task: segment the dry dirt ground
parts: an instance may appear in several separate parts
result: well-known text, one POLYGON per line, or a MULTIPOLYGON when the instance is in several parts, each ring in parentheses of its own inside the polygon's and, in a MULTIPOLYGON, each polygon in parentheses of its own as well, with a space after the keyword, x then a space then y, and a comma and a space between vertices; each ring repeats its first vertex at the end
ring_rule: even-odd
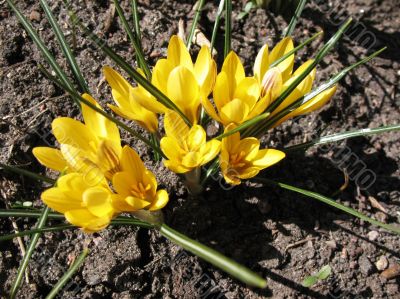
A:
MULTIPOLYGON (((150 162, 152 152, 126 135, 123 141, 134 146, 170 192, 171 199, 165 211, 166 221, 172 227, 224 253, 267 278, 268 288, 261 290, 249 288, 169 242, 156 232, 128 227, 110 228, 90 237, 76 230, 42 235, 29 267, 29 284, 25 283, 19 293, 19 298, 44 298, 86 244, 91 249, 87 260, 60 295, 64 298, 265 298, 338 298, 400 298, 399 277, 385 280, 377 266, 378 259, 391 265, 399 263, 400 242, 399 237, 351 217, 323 204, 297 194, 251 182, 246 183, 229 191, 223 191, 217 182, 210 182, 203 197, 189 198, 178 177, 169 173, 161 164, 150 162), (333 271, 329 278, 308 289, 301 286, 302 280, 329 263, 333 271)), ((291 121, 267 133, 263 141, 265 146, 278 148, 303 142, 318 135, 398 123, 400 100, 398 84, 400 73, 400 12, 398 0, 356 0, 344 2, 333 0, 331 7, 318 5, 324 1, 309 1, 293 37, 298 43, 321 29, 325 32, 323 41, 327 41, 347 16, 353 16, 356 25, 318 67, 318 83, 374 50, 385 45, 389 48, 378 58, 354 71, 344 79, 332 101, 318 113, 291 121)), ((282 163, 263 172, 263 176, 327 195, 370 216, 385 222, 399 225, 400 211, 399 169, 400 133, 387 133, 381 135, 353 140, 290 154, 282 163), (366 183, 359 178, 360 169, 351 171, 349 185, 343 192, 339 190, 344 182, 343 169, 351 167, 347 158, 350 154, 376 177, 374 181, 366 183), (371 205, 371 198, 386 208, 384 212, 371 205)), ((50 133, 50 122, 57 116, 79 117, 78 111, 70 99, 44 77, 37 67, 44 60, 4 1, 0 1, 0 161, 43 173, 47 171, 32 159, 32 147, 55 142, 50 133)), ((157 1, 141 0, 139 6, 145 54, 151 64, 164 55, 170 36, 176 32, 179 18, 190 24, 194 14, 192 1, 157 1)), ((266 42, 271 46, 277 42, 288 19, 262 9, 254 9, 242 21, 236 18, 244 5, 243 1, 234 1, 233 49, 238 53, 249 71, 258 49, 266 42)), ((119 53, 134 65, 133 53, 125 35, 116 19, 110 19, 110 0, 92 1, 73 1, 78 14, 119 53)), ((84 37, 78 32, 74 52, 94 95, 104 104, 111 101, 109 88, 102 82, 101 67, 112 62, 106 58, 84 37)), ((37 182, 0 170, 1 195, 0 208, 18 201, 32 201, 37 208, 41 205, 39 198, 44 186, 37 182)), ((0 243, 0 297, 6 297, 16 274, 21 255, 19 244, 16 240, 0 243)), ((62 65, 66 66, 49 25, 37 1, 15 1, 35 27, 62 65)), ((218 1, 209 1, 204 8, 199 26, 210 37, 218 1)), ((62 1, 52 0, 50 4, 68 38, 72 42, 72 30, 62 1)), ((296 64, 311 57, 322 42, 316 42, 298 54, 296 64)), ((10 219, 0 219, 0 234, 10 233, 13 229, 10 219)), ((14 219, 20 230, 31 228, 35 220, 14 219)), ((130 22, 129 1, 121 1, 130 22)), ((217 40, 217 50, 222 54, 223 38, 217 40)))

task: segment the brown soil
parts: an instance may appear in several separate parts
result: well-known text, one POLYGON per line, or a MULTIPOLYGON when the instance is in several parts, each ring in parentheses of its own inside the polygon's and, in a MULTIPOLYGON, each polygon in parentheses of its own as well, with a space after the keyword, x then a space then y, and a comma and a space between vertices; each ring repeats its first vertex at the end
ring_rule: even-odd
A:
MULTIPOLYGON (((110 228, 90 237, 78 231, 46 233, 40 240, 29 267, 29 284, 24 283, 18 298, 44 298, 85 245, 89 244, 90 254, 83 266, 59 297, 66 298, 259 298, 272 296, 276 298, 322 298, 326 297, 395 298, 400 297, 399 278, 388 280, 381 277, 375 263, 384 255, 390 266, 399 262, 400 238, 313 200, 287 191, 249 182, 229 191, 222 190, 217 182, 210 183, 203 197, 195 199, 188 197, 177 177, 164 169, 162 165, 149 163, 172 196, 165 212, 167 223, 174 228, 224 253, 267 278, 269 288, 262 290, 249 288, 169 242, 154 231, 126 227, 110 228), (301 286, 302 280, 328 263, 334 271, 330 277, 308 289, 301 286)), ((400 48, 400 11, 398 0, 355 0, 319 9, 315 3, 307 6, 294 34, 295 40, 299 42, 320 30, 325 30, 325 41, 338 29, 339 21, 350 15, 377 39, 372 48, 354 28, 323 61, 318 69, 318 81, 322 80, 375 49, 387 44, 388 48, 378 59, 354 71, 343 80, 335 97, 322 111, 284 124, 266 135, 263 141, 269 147, 281 147, 300 143, 320 134, 398 123, 400 100, 398 87, 400 48)), ((400 133, 388 133, 354 140, 289 155, 282 163, 263 172, 267 177, 325 194, 370 216, 398 226, 400 215, 399 165, 400 133), (344 182, 343 170, 346 153, 354 153, 376 176, 376 180, 367 190, 355 179, 351 180, 344 192, 337 192, 344 182), (373 197, 386 208, 386 214, 371 206, 368 197, 373 197)), ((4 1, 0 1, 0 158, 2 162, 45 173, 45 169, 35 162, 31 153, 33 147, 55 142, 49 133, 51 121, 58 116, 78 117, 78 112, 71 100, 45 78, 37 67, 44 60, 4 1)), ((190 1, 143 1, 139 2, 144 50, 151 64, 164 55, 170 36, 176 32, 179 18, 191 23, 194 13, 190 1)), ((275 44, 288 21, 261 9, 252 10, 248 16, 239 21, 235 18, 243 6, 243 1, 235 1, 233 47, 250 71, 257 51, 264 43, 275 44)), ((121 54, 134 64, 133 54, 123 31, 116 20, 107 25, 110 0, 80 2, 75 5, 81 16, 121 54)), ((110 102, 110 91, 101 79, 101 66, 113 63, 78 33, 75 51, 79 63, 94 95, 103 103, 110 102)), ((43 185, 32 180, 1 171, 1 209, 17 201, 33 201, 34 206, 40 207, 39 198, 43 185)), ((14 240, 0 243, 0 297, 5 297, 14 281, 21 255, 18 243, 14 240)), ((49 25, 36 1, 15 1, 25 14, 33 19, 33 24, 62 65, 66 66, 49 25)), ((201 28, 210 37, 217 5, 215 1, 206 5, 200 21, 201 28)), ((72 36, 62 1, 49 1, 70 41, 72 36)), ((311 57, 321 43, 316 42, 298 54, 297 64, 311 57)), ((151 152, 142 144, 128 138, 124 141, 134 146, 146 160, 150 161, 151 152)), ((10 219, 0 219, 1 234, 13 231, 10 219)), ((20 229, 30 229, 35 220, 14 219, 20 229)), ((217 50, 222 54, 223 38, 217 40, 217 50)), ((121 1, 128 12, 129 1, 121 1)))

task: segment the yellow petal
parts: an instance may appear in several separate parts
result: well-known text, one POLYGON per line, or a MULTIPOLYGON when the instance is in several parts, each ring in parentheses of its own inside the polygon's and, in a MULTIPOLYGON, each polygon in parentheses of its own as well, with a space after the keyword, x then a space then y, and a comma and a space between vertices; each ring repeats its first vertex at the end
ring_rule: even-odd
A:
POLYGON ((111 220, 109 217, 104 217, 100 218, 95 216, 92 214, 86 209, 79 209, 77 210, 72 210, 65 213, 65 217, 70 223, 83 228, 85 230, 89 232, 92 232, 97 231, 103 229, 108 225, 111 220))
POLYGON ((257 79, 260 84, 262 82, 261 81, 264 76, 264 75, 269 68, 269 53, 268 46, 266 43, 259 51, 258 53, 255 61, 253 70, 255 78, 257 79))
POLYGON ((78 209, 82 207, 82 202, 81 198, 72 197, 61 189, 56 187, 45 190, 41 195, 41 198, 44 203, 52 209, 58 212, 63 213, 69 210, 74 209, 78 209))
POLYGON ((154 68, 153 69, 152 80, 152 84, 156 86, 160 91, 167 95, 167 86, 168 78, 174 67, 170 61, 166 59, 162 59, 158 60, 154 68))
POLYGON ((132 176, 136 174, 132 174, 128 172, 120 172, 118 173, 117 173, 113 176, 112 181, 114 189, 118 195, 126 197, 132 195, 131 189, 138 184, 138 180, 132 176))
POLYGON ((250 110, 251 109, 252 109, 256 103, 260 95, 260 90, 259 85, 257 81, 254 77, 247 77, 242 80, 238 85, 236 90, 234 94, 234 98, 236 99, 240 99, 242 102, 246 103, 250 110))
POLYGON ((190 130, 186 142, 188 146, 188 150, 191 151, 198 151, 201 145, 205 144, 206 140, 206 133, 203 128, 199 125, 194 125, 190 130))
POLYGON ((259 169, 263 169, 275 164, 281 160, 285 157, 285 153, 281 151, 273 149, 264 149, 259 151, 257 155, 252 162, 253 167, 258 167, 259 169))
POLYGON ((212 59, 209 48, 206 46, 202 46, 200 51, 197 57, 194 67, 194 73, 200 87, 201 91, 206 98, 211 92, 215 82, 216 74, 217 70, 216 69, 216 62, 212 59))
POLYGON ((246 103, 243 102, 239 99, 233 99, 232 101, 223 106, 220 112, 220 116, 225 126, 231 123, 237 124, 238 125, 242 123, 245 119, 247 116, 249 112, 249 108, 246 103))
POLYGON ((144 88, 139 87, 137 88, 133 88, 130 93, 131 99, 131 103, 132 109, 136 109, 132 102, 134 102, 138 104, 146 110, 148 110, 154 113, 165 113, 168 109, 161 103, 156 100, 152 95, 147 92, 144 88))
POLYGON ((179 66, 174 69, 171 73, 168 79, 167 88, 167 93, 169 97, 181 110, 189 119, 193 123, 197 122, 199 106, 200 106, 200 93, 198 84, 193 74, 190 70, 183 66, 179 66))
POLYGON ((35 147, 32 152, 35 157, 40 163, 48 168, 61 172, 67 167, 67 163, 62 155, 60 150, 48 147, 35 147))
MULTIPOLYGON (((293 42, 291 38, 290 37, 286 37, 277 44, 270 53, 269 58, 269 65, 271 64, 293 49, 293 42)), ((282 73, 282 77, 283 81, 286 81, 290 76, 293 70, 294 60, 294 53, 287 58, 279 64, 277 66, 280 70, 282 73)))
POLYGON ((83 202, 90 213, 91 213, 97 217, 109 217, 111 218, 114 213, 114 210, 111 203, 111 193, 108 189, 100 187, 94 187, 86 190, 83 194, 82 198, 83 202))
POLYGON ((160 142, 160 146, 162 151, 169 160, 180 161, 181 161, 183 156, 185 155, 185 151, 181 148, 181 146, 175 138, 167 136, 162 138, 160 142))
POLYGON ((177 162, 173 160, 164 160, 163 162, 166 167, 172 171, 176 173, 185 173, 191 170, 191 168, 188 168, 184 166, 179 162, 177 162))
POLYGON ((112 90, 113 97, 118 106, 126 108, 129 107, 130 92, 133 88, 120 74, 109 66, 105 66, 102 70, 105 77, 112 90))
POLYGON ((247 168, 242 170, 237 176, 238 178, 243 179, 247 179, 251 178, 255 176, 259 173, 260 169, 255 167, 249 167, 247 168))
POLYGON ((219 111, 220 111, 222 107, 232 100, 234 95, 235 90, 235 86, 230 86, 229 83, 228 74, 222 71, 217 75, 215 86, 213 92, 213 96, 214 102, 218 110, 219 111))
POLYGON ((200 166, 202 159, 202 158, 199 152, 188 152, 182 159, 182 165, 187 168, 194 168, 200 166))
POLYGON ((224 61, 221 71, 227 73, 228 75, 228 83, 230 87, 234 90, 235 90, 238 83, 242 81, 245 77, 245 73, 244 68, 238 56, 232 51, 227 55, 227 56, 224 61))
POLYGON ((167 54, 167 59, 171 62, 174 67, 181 66, 185 66, 188 70, 192 71, 193 69, 193 65, 192 60, 188 51, 185 45, 181 39, 176 35, 173 35, 170 40, 168 47, 167 54))
POLYGON ((153 202, 149 208, 150 211, 154 211, 159 210, 165 207, 169 200, 169 196, 166 190, 159 190, 157 193, 155 198, 153 202))
POLYGON ((60 117, 53 120, 52 125, 52 129, 53 133, 57 140, 61 144, 68 144, 73 146, 87 151, 91 150, 90 142, 97 142, 98 138, 94 135, 93 131, 89 129, 82 123, 78 121, 71 118, 65 117, 60 117))
POLYGON ((183 120, 176 112, 172 111, 168 111, 165 115, 164 120, 164 128, 167 136, 175 138, 177 140, 182 140, 186 139, 188 134, 189 134, 189 128, 187 125, 183 120))
MULTIPOLYGON (((313 62, 315 60, 311 59, 304 63, 299 67, 296 70, 292 75, 293 77, 298 76, 304 72, 313 62)), ((315 68, 307 75, 310 76, 311 76, 312 80, 310 81, 314 81, 316 73, 316 68, 315 68)))
POLYGON ((238 145, 236 146, 235 151, 237 154, 244 153, 245 155, 245 159, 246 161, 250 161, 256 157, 259 151, 260 142, 257 138, 249 137, 241 140, 240 141, 238 145))
POLYGON ((336 91, 337 87, 336 85, 329 89, 328 89, 314 97, 298 108, 294 111, 295 115, 299 115, 309 113, 318 109, 319 109, 327 103, 334 94, 336 91))
POLYGON ((123 171, 130 174, 133 178, 137 178, 137 180, 141 180, 142 175, 146 170, 146 169, 143 162, 135 150, 134 150, 128 146, 124 146, 122 150, 121 161, 121 167, 123 171))
MULTIPOLYGON (((118 128, 116 124, 105 117, 91 108, 84 104, 82 104, 82 112, 85 124, 88 128, 96 134, 96 136, 112 140, 120 144, 120 136, 118 128)), ((95 100, 88 94, 84 94, 81 96, 99 108, 101 108, 95 100)))
MULTIPOLYGON (((222 145, 221 151, 225 151, 231 154, 240 142, 240 133, 238 132, 222 139, 222 142, 221 147, 222 145)), ((233 123, 225 128, 224 133, 228 132, 236 127, 233 123)))
POLYGON ((222 122, 220 118, 215 110, 215 109, 211 102, 206 98, 202 98, 201 101, 203 107, 206 111, 209 116, 215 120, 219 122, 222 122))
POLYGON ((133 196, 129 196, 125 198, 126 203, 130 206, 131 206, 133 210, 138 210, 143 209, 148 207, 151 203, 145 200, 133 196))
POLYGON ((202 158, 201 164, 203 165, 206 164, 216 157, 220 151, 221 147, 221 142, 217 140, 214 139, 209 141, 204 145, 200 151, 202 158))

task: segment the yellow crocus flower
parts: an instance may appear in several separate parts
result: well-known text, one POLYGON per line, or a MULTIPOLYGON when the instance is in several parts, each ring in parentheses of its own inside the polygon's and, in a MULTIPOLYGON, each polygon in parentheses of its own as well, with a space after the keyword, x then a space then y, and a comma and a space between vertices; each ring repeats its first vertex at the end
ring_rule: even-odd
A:
POLYGON ((103 69, 103 73, 111 88, 114 101, 116 102, 117 106, 112 105, 108 105, 115 113, 127 119, 135 121, 145 129, 152 133, 158 132, 158 120, 157 113, 164 113, 166 110, 165 106, 160 103, 146 90, 141 86, 134 87, 117 72, 110 67, 106 66, 103 69))
POLYGON ((201 99, 207 97, 211 92, 215 82, 216 72, 216 64, 211 56, 210 49, 206 46, 201 47, 195 63, 193 63, 190 54, 182 40, 177 35, 171 37, 168 47, 167 58, 159 60, 154 67, 152 77, 152 83, 173 101, 176 106, 184 113, 193 124, 198 123, 198 118, 201 99))
MULTIPOLYGON (((238 132, 227 137, 223 138, 219 160, 221 171, 226 182, 233 185, 239 185, 242 179, 248 179, 257 175, 259 171, 268 167, 278 162, 285 157, 285 153, 274 149, 259 149, 260 145, 260 141, 256 138, 251 137, 240 139, 240 133, 238 132)), ((229 125, 224 132, 226 132, 234 128, 234 125, 229 125)))
POLYGON ((103 176, 97 185, 93 185, 86 180, 84 174, 78 173, 70 173, 58 178, 56 187, 48 189, 42 193, 41 198, 45 204, 52 209, 65 215, 66 220, 72 224, 82 228, 86 232, 93 232, 98 231, 106 227, 110 222, 116 211, 113 207, 112 202, 112 193, 108 186, 107 182, 103 176))
MULTIPOLYGON (((82 104, 82 111, 84 123, 68 117, 60 117, 55 119, 52 123, 52 129, 53 133, 60 145, 60 149, 55 149, 47 147, 37 147, 33 149, 33 154, 41 164, 49 168, 59 171, 76 172, 83 173, 87 180, 92 180, 92 184, 96 185, 98 181, 103 175, 110 180, 113 174, 120 170, 119 163, 119 159, 122 150, 119 131, 116 125, 105 117, 92 109, 86 105, 82 104)), ((94 99, 89 94, 84 94, 83 97, 98 107, 100 107, 94 99)))
POLYGON ((113 195, 112 201, 115 208, 120 211, 129 212, 137 211, 143 209, 154 211, 162 209, 167 203, 169 199, 168 194, 165 190, 157 190, 157 182, 153 173, 146 168, 138 155, 132 148, 126 146, 122 149, 121 164, 121 169, 122 171, 115 174, 112 179, 113 187, 117 194, 113 195))
POLYGON ((161 149, 167 158, 169 160, 164 160, 164 165, 175 173, 186 173, 194 169, 211 161, 220 151, 220 141, 216 140, 206 141, 206 133, 200 125, 193 125, 190 129, 175 112, 168 111, 165 116, 164 125, 166 136, 162 138, 160 143, 161 149))

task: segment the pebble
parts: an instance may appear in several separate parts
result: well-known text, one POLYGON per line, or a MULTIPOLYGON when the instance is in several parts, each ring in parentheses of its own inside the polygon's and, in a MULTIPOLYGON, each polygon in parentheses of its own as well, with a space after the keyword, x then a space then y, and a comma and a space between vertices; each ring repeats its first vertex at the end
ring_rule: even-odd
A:
POLYGON ((391 279, 396 277, 399 276, 400 276, 400 264, 394 264, 387 269, 381 273, 381 276, 387 279, 391 279))
POLYGON ((35 21, 40 22, 41 20, 41 16, 39 12, 35 10, 32 10, 29 16, 29 18, 31 21, 35 21))
POLYGON ((335 241, 333 240, 328 240, 330 241, 326 241, 326 245, 331 248, 334 249, 338 248, 337 247, 337 245, 335 241))
POLYGON ((376 268, 380 271, 381 271, 385 270, 388 266, 388 262, 387 258, 384 255, 379 258, 379 259, 376 263, 376 268))
POLYGON ((366 276, 367 276, 373 273, 374 269, 374 266, 370 261, 367 256, 363 255, 358 259, 358 263, 362 274, 363 274, 366 276))
POLYGON ((368 234, 368 238, 370 241, 374 241, 379 237, 379 233, 376 231, 370 231, 368 234))

